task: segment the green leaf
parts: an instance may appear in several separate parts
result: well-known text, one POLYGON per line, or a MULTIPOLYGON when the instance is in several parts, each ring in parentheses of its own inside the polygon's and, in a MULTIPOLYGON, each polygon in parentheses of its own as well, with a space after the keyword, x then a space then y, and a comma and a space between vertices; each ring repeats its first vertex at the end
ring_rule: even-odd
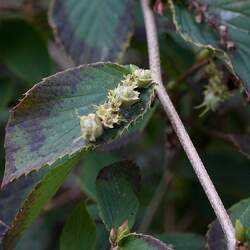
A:
POLYGON ((88 212, 90 215, 93 221, 95 221, 96 227, 96 245, 95 249, 98 250, 107 250, 110 243, 109 242, 109 233, 103 223, 100 223, 100 218, 98 209, 96 203, 92 203, 86 207, 88 212))
MULTIPOLYGON (((236 221, 238 219, 245 228, 250 228, 250 198, 243 200, 236 204, 231 207, 228 212, 233 225, 235 225, 236 221)), ((218 250, 218 249, 222 250, 226 250, 227 248, 226 242, 225 239, 224 234, 220 225, 216 219, 210 226, 209 230, 207 234, 207 238, 209 249, 210 250, 218 250)))
POLYGON ((96 0, 88 1, 90 0, 54 0, 50 14, 50 21, 51 25, 54 29, 55 36, 62 44, 68 54, 73 60, 77 64, 87 63, 101 61, 115 61, 120 58, 128 44, 133 30, 133 0, 125 0, 121 1, 113 0, 108 0, 104 1, 96 0))
POLYGON ((138 167, 134 164, 128 161, 121 161, 123 162, 115 163, 102 169, 99 174, 96 181, 97 201, 99 209, 100 216, 109 231, 113 228, 116 229, 120 226, 128 219, 129 228, 133 228, 132 227, 135 221, 136 214, 139 206, 139 202, 135 193, 137 190, 140 180, 140 172, 138 167))
POLYGON ((164 242, 170 246, 175 250, 201 250, 205 248, 205 242, 204 238, 198 235, 190 233, 169 233, 165 234, 157 235, 157 238, 164 242))
POLYGON ((44 250, 49 248, 51 242, 49 241, 51 240, 50 236, 53 235, 53 227, 48 226, 47 224, 40 220, 37 220, 27 231, 22 238, 18 243, 15 248, 15 250, 24 250, 31 249, 40 250, 44 250))
POLYGON ((164 243, 157 239, 152 237, 152 236, 145 235, 133 233, 132 233, 122 238, 122 240, 118 242, 119 250, 171 250, 172 248, 168 246, 164 243))
POLYGON ((78 249, 87 250, 93 250, 95 246, 96 236, 96 230, 95 225, 87 211, 84 202, 81 202, 73 211, 69 218, 68 219, 63 229, 62 234, 60 240, 60 250, 80 250, 78 249))
POLYGON ((80 168, 80 172, 77 176, 77 180, 81 190, 94 200, 96 200, 97 199, 95 182, 99 172, 104 167, 117 161, 117 156, 105 152, 92 151, 94 152, 89 152, 84 158, 81 163, 82 167, 80 168))
POLYGON ((208 14, 214 17, 220 25, 225 25, 228 29, 229 39, 235 44, 235 48, 230 51, 222 50, 219 45, 219 33, 205 23, 197 23, 195 20, 195 14, 190 12, 187 7, 173 3, 173 1, 169 0, 173 16, 173 20, 179 33, 180 33, 185 40, 194 44, 199 47, 208 47, 216 51, 217 56, 222 59, 233 72, 235 72, 242 81, 247 92, 249 93, 250 89, 250 64, 249 60, 250 54, 250 35, 249 31, 250 23, 250 2, 243 0, 238 1, 230 0, 203 0, 199 2, 208 5, 208 14))
POLYGON ((0 222, 4 225, 0 227, 0 241, 2 238, 2 243, 3 249, 13 249, 13 248, 24 230, 30 226, 34 220, 39 214, 48 201, 52 198, 72 169, 79 160, 79 156, 75 156, 70 159, 66 157, 56 162, 56 163, 49 167, 41 169, 37 172, 33 172, 26 176, 22 176, 18 179, 8 184, 1 189, 0 196, 0 222))
POLYGON ((121 113, 127 121, 112 129, 106 129, 101 137, 97 138, 97 143, 90 143, 81 138, 81 133, 79 115, 86 115, 96 111, 95 105, 103 104, 106 100, 108 91, 117 87, 124 75, 130 73, 130 68, 116 64, 106 63, 93 64, 76 67, 56 74, 43 80, 27 92, 23 100, 12 110, 6 130, 5 146, 6 150, 6 167, 3 182, 3 186, 12 180, 30 172, 52 164, 65 156, 71 157, 71 155, 94 146, 109 142, 123 134, 131 125, 144 116, 149 109, 154 95, 153 87, 141 89, 140 96, 140 101, 133 105, 121 108, 121 113))
POLYGON ((0 20, 0 57, 3 62, 7 65, 10 70, 20 78, 30 83, 36 82, 45 77, 51 74, 51 62, 48 53, 47 46, 46 42, 38 30, 37 30, 30 24, 28 22, 21 19, 9 19, 5 20, 0 20))

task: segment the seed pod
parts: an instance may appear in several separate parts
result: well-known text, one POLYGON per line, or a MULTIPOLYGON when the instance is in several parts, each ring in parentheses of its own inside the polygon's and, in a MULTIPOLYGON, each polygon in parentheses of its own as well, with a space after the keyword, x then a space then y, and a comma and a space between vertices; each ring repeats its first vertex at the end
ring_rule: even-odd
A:
POLYGON ((147 87, 151 84, 152 84, 153 81, 151 76, 151 72, 150 70, 136 69, 133 73, 133 74, 137 80, 138 83, 137 84, 139 88, 142 88, 147 87))
POLYGON ((206 66, 205 70, 209 77, 209 83, 207 84, 203 93, 204 95, 204 99, 202 104, 196 108, 205 107, 205 109, 202 113, 201 116, 206 113, 210 110, 212 111, 216 111, 216 110, 222 102, 226 101, 230 96, 230 92, 227 87, 227 86, 223 84, 223 72, 217 69, 215 64, 214 63, 210 63, 210 64, 206 66))
POLYGON ((113 103, 107 102, 103 104, 98 106, 97 109, 96 113, 97 115, 100 119, 104 127, 111 128, 115 127, 114 126, 114 124, 118 124, 123 120, 120 114, 119 113, 119 108, 111 104, 113 103))
POLYGON ((108 93, 108 101, 116 106, 119 105, 131 105, 138 101, 139 101, 139 94, 141 94, 137 91, 135 91, 133 86, 127 86, 119 85, 116 89, 112 90, 108 93))
POLYGON ((139 82, 137 77, 133 74, 130 74, 126 75, 124 79, 121 82, 123 87, 124 86, 130 86, 134 88, 134 89, 139 87, 138 84, 139 82))
POLYGON ((215 111, 216 111, 216 110, 219 106, 221 102, 221 100, 219 96, 215 95, 213 91, 206 90, 205 92, 204 90, 204 99, 202 107, 203 106, 208 108, 208 110, 215 111))
POLYGON ((80 116, 80 117, 81 137, 85 140, 90 141, 96 141, 96 137, 97 138, 102 135, 103 131, 102 123, 96 114, 90 114, 86 116, 80 116))

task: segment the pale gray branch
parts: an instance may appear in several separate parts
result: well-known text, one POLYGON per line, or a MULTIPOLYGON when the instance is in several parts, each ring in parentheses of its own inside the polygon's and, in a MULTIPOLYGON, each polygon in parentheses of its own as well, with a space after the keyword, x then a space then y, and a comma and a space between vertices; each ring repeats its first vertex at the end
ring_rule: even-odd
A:
POLYGON ((235 250, 235 246, 236 242, 235 239, 234 228, 228 215, 218 194, 197 152, 190 138, 171 101, 167 93, 162 81, 160 62, 159 49, 156 25, 154 15, 150 7, 150 0, 141 0, 141 4, 143 12, 145 22, 148 45, 149 55, 149 61, 150 67, 154 81, 157 83, 156 92, 161 103, 177 135, 183 148, 185 151, 189 160, 192 165, 195 172, 205 192, 216 215, 221 225, 226 237, 227 242, 228 250, 235 250))

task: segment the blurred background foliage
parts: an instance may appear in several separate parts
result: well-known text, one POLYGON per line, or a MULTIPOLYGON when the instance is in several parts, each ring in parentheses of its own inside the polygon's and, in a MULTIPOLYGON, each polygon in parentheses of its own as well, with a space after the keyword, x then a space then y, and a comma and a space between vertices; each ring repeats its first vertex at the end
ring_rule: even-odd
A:
MULTIPOLYGON (((38 250, 59 249, 59 237, 66 219, 72 209, 80 199, 86 200, 88 210, 97 225, 97 249, 107 249, 103 242, 108 242, 108 235, 99 217, 95 203, 96 193, 94 182, 99 170, 118 159, 130 158, 134 160, 140 168, 142 176, 141 185, 138 197, 140 205, 134 228, 155 235, 161 235, 163 239, 165 233, 182 232, 193 232, 204 236, 207 230, 207 225, 214 220, 215 216, 179 143, 160 107, 156 105, 155 111, 152 115, 143 132, 136 131, 114 143, 101 147, 97 151, 84 154, 80 163, 45 209, 41 215, 27 232, 17 246, 17 250, 31 249, 38 250), (148 208, 154 206, 153 214, 149 212, 148 208), (157 193, 163 194, 157 197, 157 193)), ((249 179, 250 173, 249 160, 250 150, 249 135, 250 107, 244 94, 238 87, 238 83, 228 70, 216 60, 213 61, 223 73, 223 82, 230 91, 230 96, 215 112, 209 111, 204 116, 198 117, 203 110, 195 108, 203 102, 203 90, 208 81, 208 77, 204 72, 204 68, 208 62, 201 57, 200 51, 183 41, 181 37, 175 33, 173 25, 167 16, 158 16, 159 34, 163 75, 165 84, 178 111, 183 120, 226 207, 230 206, 240 200, 249 196, 250 192, 249 179)), ((16 105, 24 93, 40 80, 71 65, 53 38, 52 31, 48 24, 47 11, 49 1, 24 0, 8 1, 0 0, 0 134, 1 140, 0 147, 0 177, 4 173, 4 130, 9 114, 9 110, 16 105)), ((139 3, 137 0, 135 33, 123 59, 123 63, 131 63, 147 68, 147 50, 145 34, 139 3)))

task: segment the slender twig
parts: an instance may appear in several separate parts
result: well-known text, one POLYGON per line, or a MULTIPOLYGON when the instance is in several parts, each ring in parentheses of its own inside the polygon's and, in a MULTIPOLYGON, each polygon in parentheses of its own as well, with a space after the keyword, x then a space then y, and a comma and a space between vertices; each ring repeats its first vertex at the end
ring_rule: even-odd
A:
POLYGON ((69 58, 63 50, 56 44, 51 41, 47 44, 49 45, 48 47, 50 55, 54 60, 62 69, 66 69, 74 66, 74 64, 69 58))
POLYGON ((172 83, 166 86, 167 88, 167 90, 170 90, 174 88, 172 87, 177 87, 178 85, 184 81, 185 81, 192 75, 197 71, 201 69, 201 68, 209 63, 209 61, 208 59, 204 59, 196 62, 189 68, 185 71, 179 76, 178 76, 176 80, 173 81, 169 81, 172 83))
POLYGON ((74 201, 75 201, 81 198, 81 193, 79 189, 73 188, 68 190, 67 190, 57 196, 44 208, 43 213, 48 213, 48 212, 64 205, 67 203, 74 201))
POLYGON ((148 229, 150 226, 158 208, 163 198, 166 193, 166 190, 172 177, 172 176, 169 175, 168 171, 165 171, 161 180, 150 203, 147 208, 145 214, 141 223, 138 229, 139 232, 144 233, 148 231, 148 229))
POLYGON ((188 69, 182 74, 177 78, 175 82, 178 83, 179 83, 185 80, 191 75, 205 65, 210 61, 206 59, 203 60, 201 60, 195 63, 188 69))
POLYGON ((168 158, 166 163, 167 163, 164 169, 164 173, 160 182, 155 192, 151 201, 147 208, 143 219, 138 229, 139 232, 143 233, 147 232, 148 229, 161 202, 172 179, 172 175, 170 171, 169 172, 169 167, 171 164, 174 157, 174 152, 168 152, 168 158))
POLYGON ((156 90, 157 95, 178 137, 182 146, 186 153, 189 160, 192 165, 195 172, 200 182, 221 225, 227 241, 228 250, 235 250, 235 243, 234 228, 228 215, 218 194, 197 152, 194 146, 169 97, 164 87, 161 74, 160 61, 158 40, 157 36, 157 32, 154 15, 150 7, 150 0, 141 0, 141 4, 143 12, 145 23, 147 36, 149 55, 149 61, 150 67, 154 81, 157 83, 156 90))
POLYGON ((20 10, 20 8, 21 4, 19 3, 17 3, 13 2, 13 3, 8 0, 9 1, 5 0, 2 0, 0 3, 0 10, 20 10))
POLYGON ((38 2, 40 1, 32 0, 26 0, 18 2, 14 2, 7 0, 0 0, 0 13, 1 11, 14 12, 24 12, 27 14, 32 16, 33 15, 38 13, 44 9, 41 3, 38 2))

